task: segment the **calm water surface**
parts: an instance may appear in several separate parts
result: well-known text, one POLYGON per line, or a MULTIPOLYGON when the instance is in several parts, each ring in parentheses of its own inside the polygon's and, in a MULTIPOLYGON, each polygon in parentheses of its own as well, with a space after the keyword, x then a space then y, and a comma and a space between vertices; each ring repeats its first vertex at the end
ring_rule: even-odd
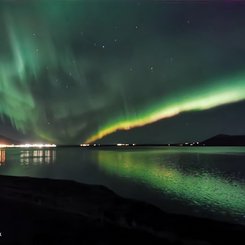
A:
POLYGON ((45 177, 59 179, 69 179, 91 184, 103 184, 122 196, 146 201, 156 205, 165 211, 177 213, 181 213, 223 220, 245 224, 245 147, 180 147, 170 147, 128 148, 123 149, 115 148, 99 148, 94 149, 82 148, 30 149, 0 149, 0 174, 18 176, 45 177))

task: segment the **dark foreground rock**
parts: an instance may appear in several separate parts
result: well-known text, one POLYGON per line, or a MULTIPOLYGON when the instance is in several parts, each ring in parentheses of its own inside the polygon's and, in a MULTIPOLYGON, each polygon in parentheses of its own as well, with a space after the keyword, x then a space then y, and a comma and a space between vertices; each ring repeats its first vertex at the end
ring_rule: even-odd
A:
POLYGON ((81 184, 71 181, 29 178, 25 177, 16 177, 0 176, 0 244, 74 244, 193 244, 245 244, 245 230, 244 226, 238 225, 181 215, 168 214, 153 206, 142 202, 126 199, 120 197, 104 187, 81 184))

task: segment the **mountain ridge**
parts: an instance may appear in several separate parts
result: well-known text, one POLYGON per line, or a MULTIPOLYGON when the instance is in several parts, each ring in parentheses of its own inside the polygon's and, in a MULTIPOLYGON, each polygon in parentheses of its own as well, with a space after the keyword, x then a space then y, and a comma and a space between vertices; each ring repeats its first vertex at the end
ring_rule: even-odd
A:
POLYGON ((233 135, 223 134, 219 134, 217 135, 212 137, 201 142, 201 144, 205 145, 206 146, 245 146, 245 135, 233 135))

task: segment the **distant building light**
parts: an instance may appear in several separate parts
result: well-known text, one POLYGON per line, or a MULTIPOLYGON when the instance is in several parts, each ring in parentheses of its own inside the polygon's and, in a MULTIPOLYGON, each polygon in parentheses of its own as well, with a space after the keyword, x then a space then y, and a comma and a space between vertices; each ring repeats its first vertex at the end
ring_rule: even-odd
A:
POLYGON ((129 146, 129 144, 127 142, 126 144, 122 143, 118 143, 115 145, 120 146, 129 146))
POLYGON ((0 144, 0 148, 45 148, 56 147, 56 145, 54 144, 20 144, 16 145, 12 144, 9 145, 5 144, 0 144))

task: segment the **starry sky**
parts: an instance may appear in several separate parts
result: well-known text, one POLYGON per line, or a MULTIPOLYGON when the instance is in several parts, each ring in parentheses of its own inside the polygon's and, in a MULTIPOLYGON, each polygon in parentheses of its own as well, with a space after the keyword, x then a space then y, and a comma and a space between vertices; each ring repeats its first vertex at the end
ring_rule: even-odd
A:
POLYGON ((219 133, 236 134, 245 134, 245 4, 235 1, 227 1, 215 3, 198 1, 125 1, 95 0, 91 1, 75 0, 24 0, 2 0, 0 7, 0 134, 18 139, 57 143, 80 143, 87 142, 110 143, 124 142, 141 143, 170 143, 205 139, 219 133))

